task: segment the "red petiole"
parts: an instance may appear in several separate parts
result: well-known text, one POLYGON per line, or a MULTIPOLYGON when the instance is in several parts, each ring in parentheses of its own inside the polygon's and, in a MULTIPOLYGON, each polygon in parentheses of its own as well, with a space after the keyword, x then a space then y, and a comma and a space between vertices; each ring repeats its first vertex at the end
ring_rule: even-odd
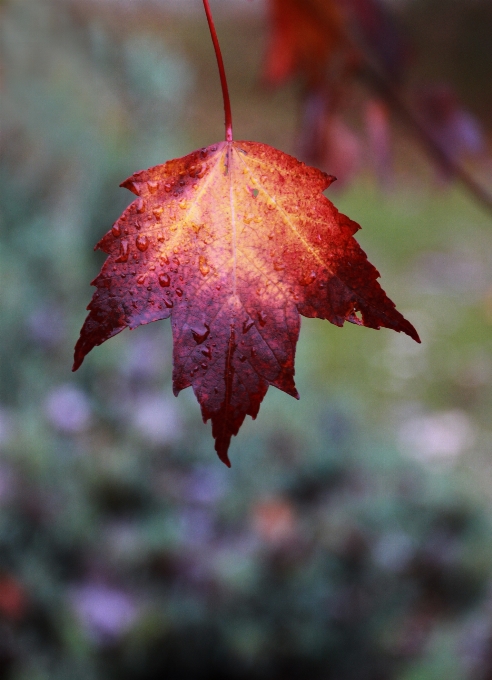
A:
POLYGON ((226 137, 227 142, 233 141, 232 126, 232 117, 230 100, 226 75, 221 51, 213 19, 208 0, 203 0, 204 7, 208 22, 212 40, 214 47, 219 71, 223 97, 224 103, 226 137))

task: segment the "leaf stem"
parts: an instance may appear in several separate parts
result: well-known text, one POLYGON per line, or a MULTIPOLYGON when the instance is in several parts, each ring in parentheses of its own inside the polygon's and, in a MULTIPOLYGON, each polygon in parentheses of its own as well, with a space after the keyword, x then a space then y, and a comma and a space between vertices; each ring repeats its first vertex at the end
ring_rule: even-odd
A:
POLYGON ((232 126, 232 117, 230 100, 228 87, 222 55, 215 27, 208 0, 203 0, 204 7, 207 18, 212 40, 214 46, 219 72, 222 90, 224 105, 225 119, 226 141, 228 142, 233 141, 232 126))

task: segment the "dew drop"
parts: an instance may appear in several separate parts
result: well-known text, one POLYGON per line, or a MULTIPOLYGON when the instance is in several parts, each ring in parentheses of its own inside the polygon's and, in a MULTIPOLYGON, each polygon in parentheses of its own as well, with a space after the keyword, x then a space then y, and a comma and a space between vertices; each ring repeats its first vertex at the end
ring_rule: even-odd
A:
POLYGON ((250 319, 249 319, 243 322, 243 329, 242 329, 244 334, 248 332, 253 326, 254 325, 254 321, 250 319))
POLYGON ((268 234, 268 238, 269 240, 273 240, 274 236, 274 232, 273 231, 268 234))
POLYGON ((152 212, 156 219, 159 219, 161 216, 163 212, 163 208, 161 207, 156 207, 158 208, 154 208, 152 212))
POLYGON ((188 206, 188 204, 186 200, 183 200, 179 202, 179 206, 181 210, 186 210, 188 206))
POLYGON ((120 236, 121 234, 121 229, 120 225, 116 223, 112 228, 111 230, 114 237, 116 238, 120 236))
POLYGON ((266 325, 267 319, 267 315, 262 311, 261 310, 258 314, 258 319, 260 326, 264 327, 266 325))
POLYGON ((242 355, 239 358, 242 363, 243 363, 247 360, 246 356, 242 355))
POLYGON ((210 359, 212 356, 211 348, 207 346, 206 348, 202 350, 202 353, 205 357, 210 359))
POLYGON ((305 286, 309 285, 314 282, 317 277, 317 273, 315 271, 311 271, 306 275, 302 277, 299 281, 301 285, 305 286))
POLYGON ((191 329, 193 337, 195 341, 198 345, 206 341, 210 333, 210 328, 208 324, 204 324, 203 328, 199 329, 191 329))
POLYGON ((128 261, 129 253, 129 242, 126 240, 122 240, 120 244, 120 252, 119 256, 115 260, 115 262, 121 263, 126 262, 128 261))
POLYGON ((164 302, 167 308, 171 308, 173 307, 173 303, 172 301, 168 299, 164 299, 164 302))
POLYGON ((145 210, 145 201, 141 198, 136 201, 136 212, 139 213, 143 213, 145 210))
POLYGON ((200 155, 202 158, 206 158, 208 154, 208 150, 206 148, 202 148, 200 151, 200 155))
POLYGON ((243 219, 244 223, 249 224, 250 224, 253 218, 251 215, 247 215, 243 217, 243 219))
POLYGON ((158 187, 158 182, 153 181, 149 181, 148 183, 147 181, 147 186, 150 193, 155 193, 158 187))
POLYGON ((251 349, 251 354, 252 358, 255 358, 257 355, 257 350, 254 348, 251 349))
POLYGON ((207 364, 206 362, 202 362, 201 365, 202 368, 205 369, 207 368, 207 364))
POLYGON ((147 289, 148 291, 152 291, 152 287, 150 286, 148 286, 147 289))
POLYGON ((160 274, 159 277, 159 283, 161 287, 169 287, 170 285, 170 278, 168 274, 160 274))
POLYGON ((205 257, 200 255, 199 260, 199 268, 202 275, 205 276, 210 272, 210 268, 205 257))
POLYGON ((274 269, 277 271, 283 271, 286 267, 285 263, 278 259, 275 259, 273 263, 274 269))
POLYGON ((143 285, 144 284, 146 279, 146 275, 144 274, 142 275, 141 275, 137 278, 137 282, 139 285, 143 285))
POLYGON ((146 251, 148 249, 149 243, 149 239, 144 235, 141 234, 137 236, 136 241, 136 245, 138 249, 142 252, 146 251))
POLYGON ((170 183, 166 183, 164 186, 165 191, 168 193, 170 193, 172 189, 172 184, 170 183))
POLYGON ((179 288, 176 289, 176 295, 177 293, 178 297, 182 297, 183 293, 183 291, 179 288))

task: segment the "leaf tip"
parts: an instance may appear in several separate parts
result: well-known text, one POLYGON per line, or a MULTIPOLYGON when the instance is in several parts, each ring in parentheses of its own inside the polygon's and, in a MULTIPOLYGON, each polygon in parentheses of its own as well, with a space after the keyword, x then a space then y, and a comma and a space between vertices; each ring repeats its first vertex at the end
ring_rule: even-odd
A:
POLYGON ((219 459, 229 468, 231 468, 231 463, 228 454, 228 445, 222 445, 217 442, 216 445, 216 449, 219 459))
POLYGON ((326 174, 328 173, 323 173, 326 181, 326 187, 324 188, 327 188, 336 181, 337 181, 337 177, 332 175, 326 174))
POLYGON ((421 340, 417 331, 414 327, 408 320, 404 319, 404 324, 401 330, 419 344, 421 344, 421 340))
POLYGON ((136 195, 139 196, 139 192, 133 180, 133 176, 124 181, 118 185, 122 188, 125 188, 129 190, 136 195))
POLYGON ((83 361, 83 359, 79 357, 75 356, 74 361, 72 367, 72 372, 76 372, 81 365, 83 361))

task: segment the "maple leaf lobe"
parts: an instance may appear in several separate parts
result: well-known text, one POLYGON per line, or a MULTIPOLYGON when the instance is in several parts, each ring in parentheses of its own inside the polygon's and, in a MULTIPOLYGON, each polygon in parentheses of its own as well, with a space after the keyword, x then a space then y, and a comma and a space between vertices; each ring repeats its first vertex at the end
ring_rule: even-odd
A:
POLYGON ((298 398, 294 380, 294 355, 300 327, 300 315, 327 319, 340 327, 347 321, 374 328, 387 327, 419 339, 414 327, 400 314, 376 281, 379 275, 353 237, 360 226, 339 212, 323 194, 334 178, 262 143, 224 142, 137 173, 121 184, 138 196, 96 246, 109 256, 93 283, 96 288, 75 352, 74 371, 79 367, 88 351, 124 329, 171 317, 174 352, 173 387, 175 395, 191 385, 201 407, 204 422, 211 420, 218 455, 229 466, 228 452, 231 437, 237 434, 247 414, 255 419, 270 384, 298 398))

